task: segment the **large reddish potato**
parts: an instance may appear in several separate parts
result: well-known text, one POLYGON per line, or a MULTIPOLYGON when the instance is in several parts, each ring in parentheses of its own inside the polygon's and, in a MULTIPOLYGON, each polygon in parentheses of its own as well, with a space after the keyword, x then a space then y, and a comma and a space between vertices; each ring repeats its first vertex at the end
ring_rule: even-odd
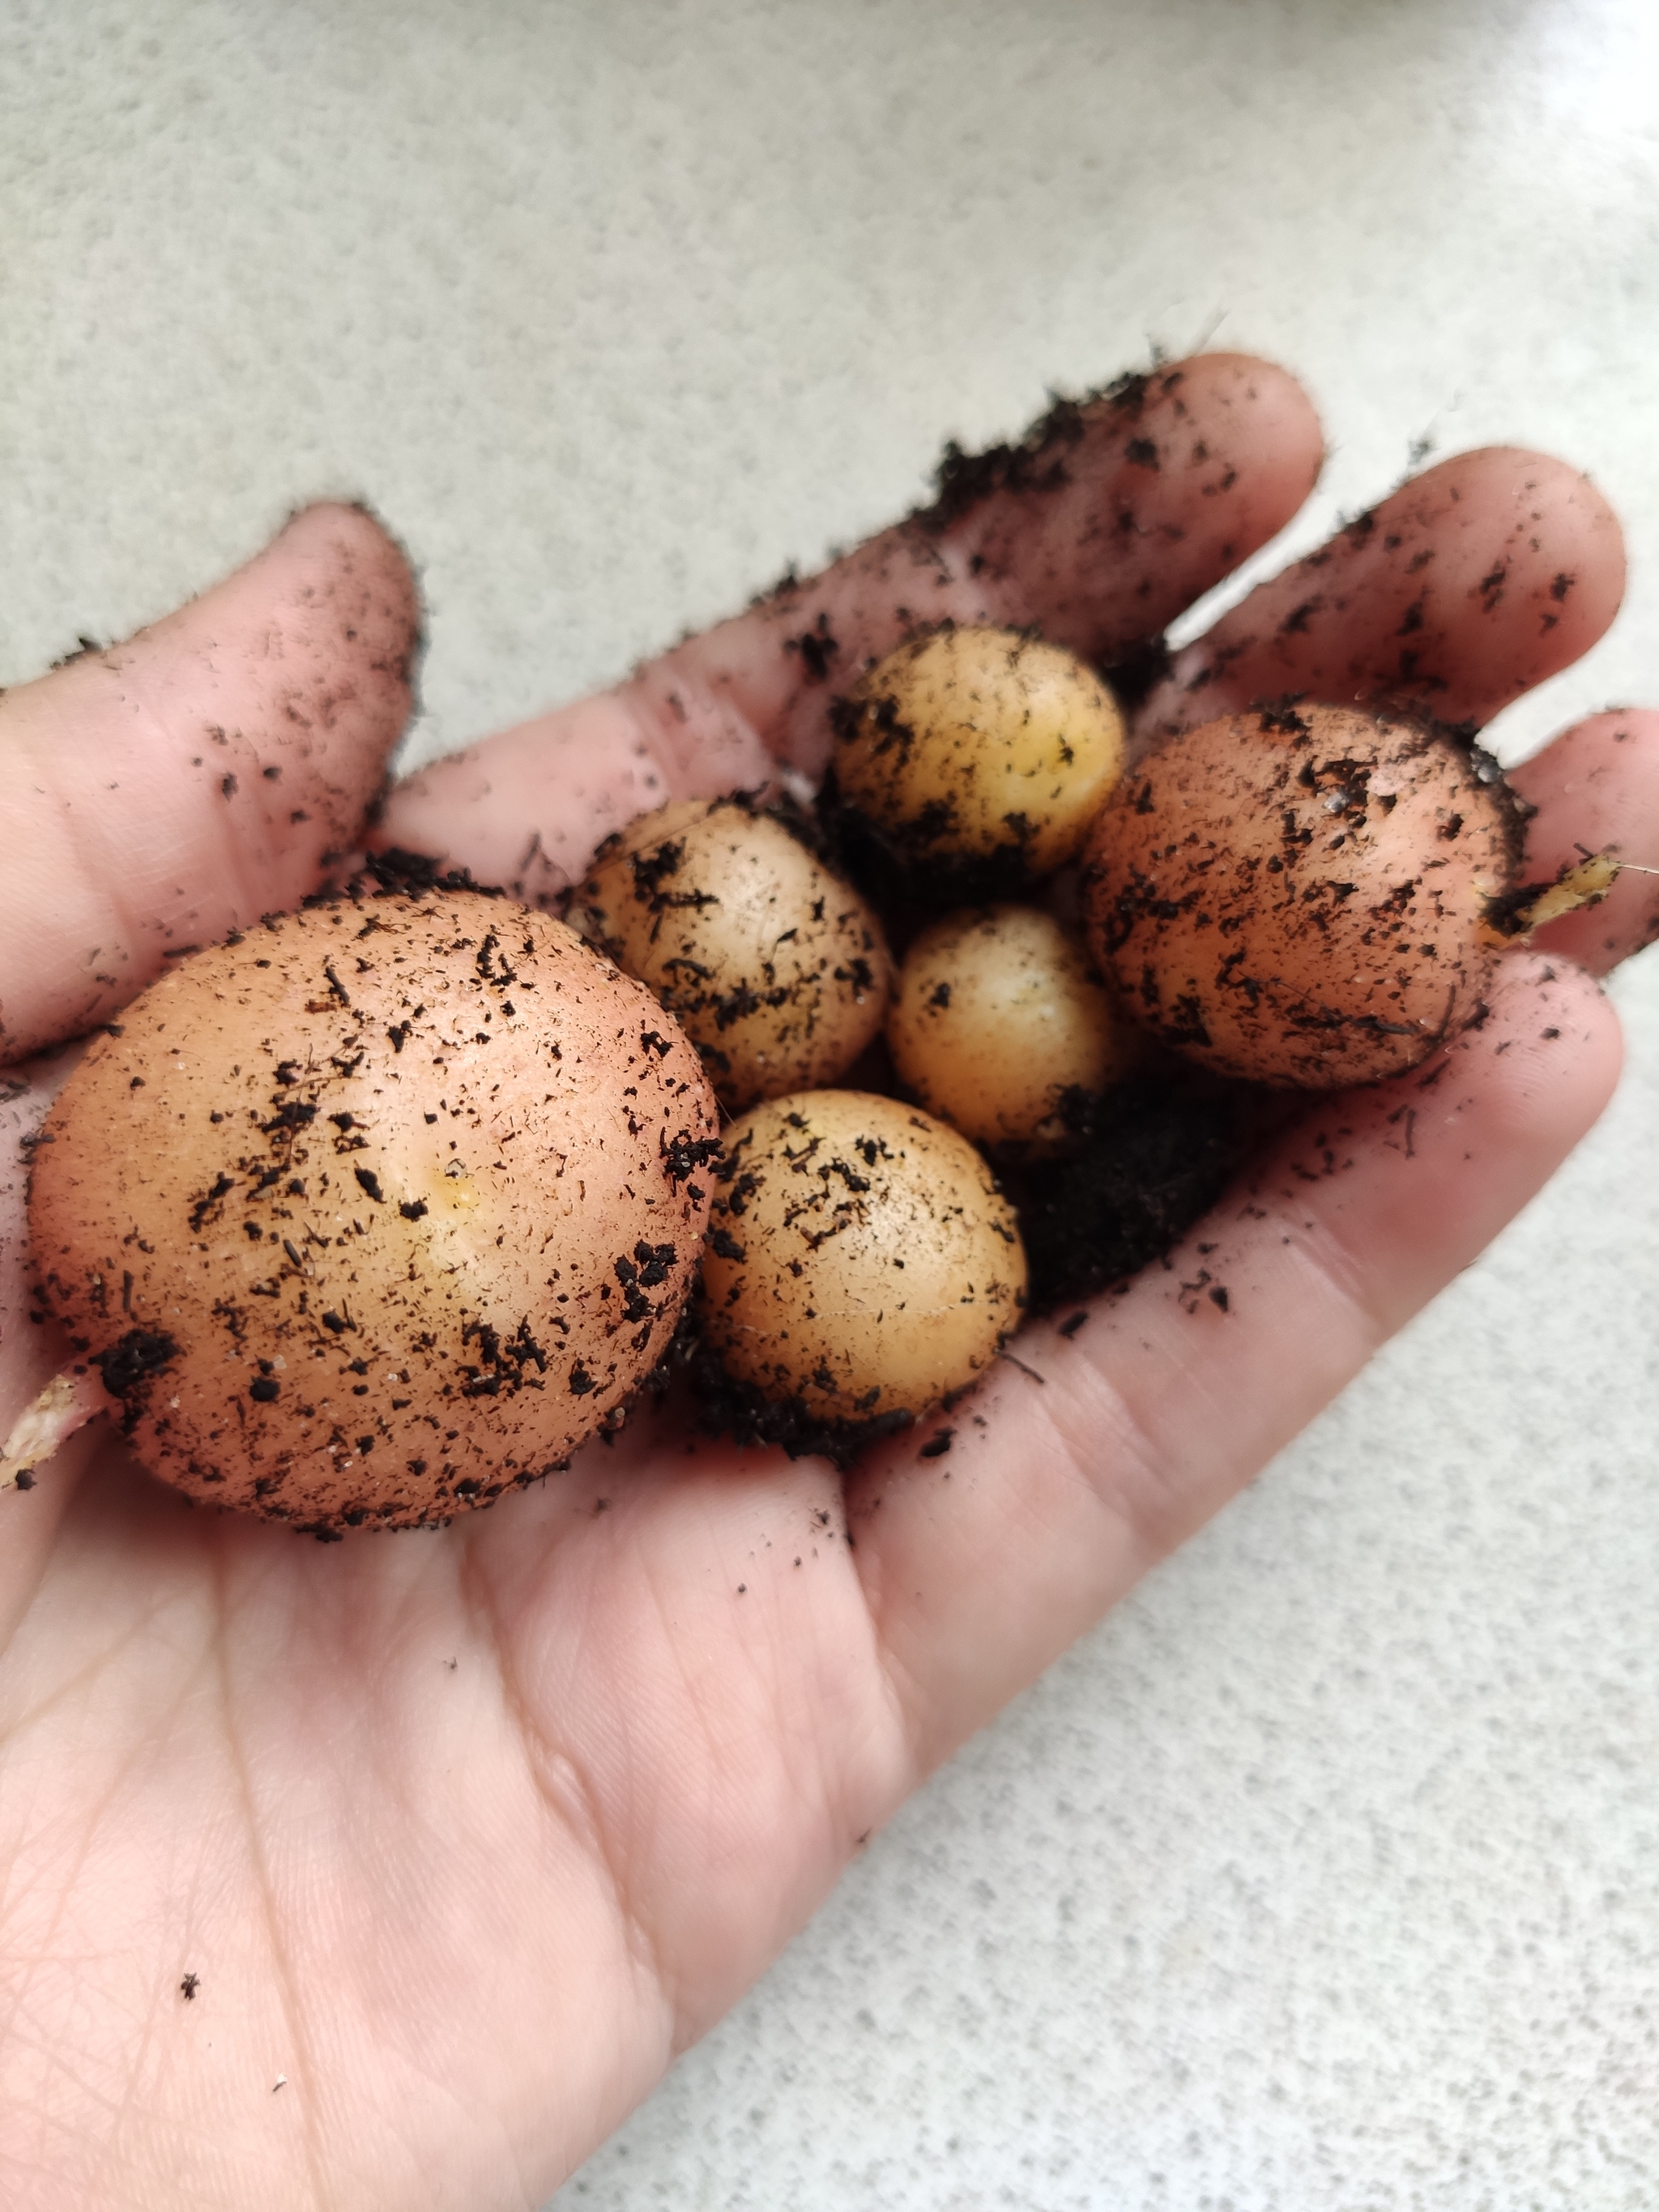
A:
POLYGON ((1086 896, 1091 946, 1136 1018, 1184 1055, 1226 1073, 1277 1085, 1323 1089, 1376 1079, 1412 1066, 1477 1011, 1502 937, 1492 922, 1492 904, 1512 889, 1518 866, 1521 812, 1492 762, 1454 733, 1405 715, 1314 706, 1237 714, 1167 738, 1153 748, 1106 804, 1087 848, 1086 896))
POLYGON ((184 963, 144 993, 91 1048, 55 1105, 33 1159, 29 1228, 40 1296, 124 1404, 125 1430, 147 1468, 192 1496, 317 1528, 437 1520, 555 1468, 621 1407, 664 1351, 693 1279, 704 1224, 716 1109, 696 1053, 653 999, 558 922, 475 892, 395 892, 289 914, 184 963))

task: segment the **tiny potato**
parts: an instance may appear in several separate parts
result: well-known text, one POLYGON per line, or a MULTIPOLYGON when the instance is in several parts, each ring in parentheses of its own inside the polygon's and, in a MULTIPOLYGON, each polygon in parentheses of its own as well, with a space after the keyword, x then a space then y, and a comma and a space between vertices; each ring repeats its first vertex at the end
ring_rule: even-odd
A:
POLYGON ((286 915, 178 964, 94 1041, 55 1103, 33 1161, 29 1206, 32 1266, 41 1301, 124 1405, 124 1429, 146 1468, 191 1496, 332 1534, 343 1524, 408 1525, 441 1519, 554 1469, 618 1412, 665 1349, 692 1282, 704 1224, 717 1111, 696 1055, 650 997, 559 922, 477 893, 427 891, 343 900, 286 915))
POLYGON ((783 823, 739 797, 677 803, 642 817, 602 844, 572 906, 572 921, 627 972, 645 982, 699 1048, 721 1103, 736 1112, 765 1097, 834 1082, 881 1030, 893 969, 882 928, 860 894, 826 869, 783 823))
POLYGON ((1325 1089, 1377 1079, 1411 1067, 1478 1009, 1501 939, 1492 918, 1518 872, 1520 812, 1494 763, 1452 732, 1403 714, 1314 706, 1235 714, 1162 739, 1104 808, 1089 847, 1085 890, 1091 948, 1134 1015, 1182 1054, 1224 1073, 1273 1085, 1325 1089))
POLYGON ((1094 969, 1080 935, 1036 908, 1006 903, 951 915, 927 927, 913 943, 901 967, 885 1032, 900 1082, 924 1108, 979 1144, 1020 1146, 1034 1155, 1064 1150, 1077 1140, 1092 1102, 1133 1068, 1145 1048, 1143 1036, 1123 1017, 1094 969))
POLYGON ((837 708, 832 772, 836 800, 871 838, 903 863, 961 880, 977 879, 1011 891, 1047 876, 1076 856, 1101 805, 1122 774, 1126 746, 1122 716, 1108 687, 1075 655, 1018 632, 976 626, 945 628, 912 640, 872 667, 837 708))
POLYGON ((700 1314, 702 1334, 731 1376, 773 1403, 793 1401, 813 1421, 859 1423, 892 1414, 919 1416, 982 1372, 1019 1321, 1025 1297, 1026 1264, 1013 1213, 981 1158, 963 1137, 915 1109, 884 1097, 822 1090, 763 1103, 729 1127, 704 1263, 700 1314))

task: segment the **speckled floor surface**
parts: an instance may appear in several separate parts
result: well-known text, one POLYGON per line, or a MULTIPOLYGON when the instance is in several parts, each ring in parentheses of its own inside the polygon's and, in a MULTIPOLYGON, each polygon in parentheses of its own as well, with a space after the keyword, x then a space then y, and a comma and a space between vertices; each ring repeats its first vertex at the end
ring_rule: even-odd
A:
MULTIPOLYGON (((942 437, 1004 434, 1062 389, 1211 337, 1297 367, 1323 407, 1334 453, 1296 546, 1396 481, 1413 447, 1527 441, 1587 465, 1624 511, 1633 560, 1626 611, 1598 653, 1498 726, 1510 757, 1581 709, 1659 693, 1659 26, 1646 0, 842 0, 842 4, 0 4, 0 683, 158 613, 248 551, 299 498, 337 490, 372 500, 422 563, 434 623, 416 753, 427 756, 617 674, 637 653, 883 520, 918 495, 942 437)), ((565 2207, 1018 2212, 1637 2212, 1659 2196, 1659 964, 1620 981, 1632 1067, 1611 1115, 1547 1195, 1242 1500, 939 1778, 872 1848, 776 1970, 556 2200, 565 2207)))

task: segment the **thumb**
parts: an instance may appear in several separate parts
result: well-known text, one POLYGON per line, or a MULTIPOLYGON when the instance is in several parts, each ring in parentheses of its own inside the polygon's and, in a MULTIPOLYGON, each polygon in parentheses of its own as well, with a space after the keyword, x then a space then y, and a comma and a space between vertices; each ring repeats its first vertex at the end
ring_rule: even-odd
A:
POLYGON ((371 516, 353 507, 325 505, 300 513, 262 554, 198 599, 122 645, 83 655, 0 698, 0 817, 8 856, 0 901, 0 1063, 15 1060, 105 1019, 161 972, 165 959, 304 896, 334 857, 354 844, 409 713, 420 617, 415 583, 403 554, 371 516))

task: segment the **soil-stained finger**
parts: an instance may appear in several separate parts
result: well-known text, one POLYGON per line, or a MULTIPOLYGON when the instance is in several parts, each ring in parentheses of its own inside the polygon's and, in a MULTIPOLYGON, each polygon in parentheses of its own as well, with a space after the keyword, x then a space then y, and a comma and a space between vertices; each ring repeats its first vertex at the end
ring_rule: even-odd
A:
POLYGON ((1547 881, 1590 853, 1607 853, 1633 866, 1620 875, 1606 900, 1545 927, 1534 939, 1540 949, 1562 953, 1599 975, 1659 938, 1659 878, 1645 871, 1659 870, 1659 710, 1621 708, 1595 716, 1573 726, 1510 773, 1510 785, 1539 811, 1528 828, 1524 872, 1529 880, 1547 881))
POLYGON ((419 605, 402 551, 366 512, 334 505, 302 512, 260 556, 200 599, 122 645, 84 655, 0 699, 0 815, 8 832, 5 896, 0 913, 0 1064, 16 1060, 106 1019, 161 971, 166 959, 300 900, 331 860, 355 843, 410 709, 419 605))
POLYGON ((1444 720, 1486 722, 1504 706, 1583 654, 1611 623, 1626 580, 1622 537, 1612 509, 1589 480, 1566 464, 1516 448, 1492 447, 1453 458, 1413 480, 1340 531, 1328 544, 1255 591, 1176 659, 1170 677, 1146 700, 1142 727, 1187 726, 1263 702, 1296 696, 1334 704, 1382 699, 1419 704, 1444 720))

